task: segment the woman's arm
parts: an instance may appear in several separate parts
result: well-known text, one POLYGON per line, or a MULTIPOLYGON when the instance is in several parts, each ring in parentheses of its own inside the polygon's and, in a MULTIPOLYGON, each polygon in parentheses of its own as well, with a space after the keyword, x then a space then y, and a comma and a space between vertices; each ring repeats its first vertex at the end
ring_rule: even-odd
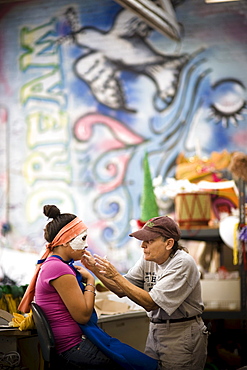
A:
POLYGON ((105 277, 104 275, 100 274, 96 265, 96 262, 94 258, 89 251, 85 251, 81 261, 85 267, 91 271, 107 288, 121 298, 125 296, 125 294, 123 290, 112 280, 105 277))
POLYGON ((96 264, 95 266, 98 270, 98 274, 103 277, 111 280, 123 291, 126 296, 136 303, 141 306, 147 311, 155 310, 160 307, 153 301, 148 292, 136 286, 131 283, 121 275, 111 263, 107 260, 98 256, 95 256, 95 260, 96 264))
POLYGON ((100 279, 105 286, 113 292, 120 297, 126 296, 136 303, 141 306, 148 311, 154 310, 159 308, 149 295, 149 293, 131 283, 120 274, 116 269, 108 260, 97 255, 92 256, 89 251, 85 251, 84 255, 81 262, 100 279))
POLYGON ((94 284, 95 286, 94 278, 88 271, 79 266, 75 266, 82 275, 85 280, 87 284, 91 284, 94 286, 88 285, 86 286, 86 290, 83 294, 75 276, 69 274, 63 275, 54 280, 51 281, 51 285, 55 288, 71 315, 73 319, 77 322, 81 324, 86 324, 89 320, 91 316, 93 309, 95 300, 95 296, 94 291, 95 291, 94 284))

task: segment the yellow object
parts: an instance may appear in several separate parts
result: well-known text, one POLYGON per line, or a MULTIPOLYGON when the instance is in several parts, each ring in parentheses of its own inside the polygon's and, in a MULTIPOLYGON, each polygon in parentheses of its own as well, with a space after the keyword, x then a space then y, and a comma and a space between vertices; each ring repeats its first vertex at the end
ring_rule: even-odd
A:
POLYGON ((21 323, 19 329, 19 330, 23 331, 21 330, 33 329, 35 328, 35 324, 34 323, 32 311, 31 311, 27 314, 26 314, 24 319, 21 323))
POLYGON ((234 240, 233 247, 233 264, 236 265, 238 264, 238 242, 237 233, 239 224, 237 222, 234 226, 234 231, 233 242, 234 240))
POLYGON ((0 298, 0 309, 5 310, 3 311, 8 311, 8 307, 5 297, 5 295, 1 295, 3 296, 0 298))
POLYGON ((12 294, 5 294, 5 298, 7 305, 8 309, 8 313, 9 312, 12 314, 17 311, 17 308, 16 301, 13 297, 12 294))
POLYGON ((9 326, 18 327, 19 327, 21 323, 24 319, 24 316, 20 314, 15 312, 14 314, 13 312, 13 318, 11 322, 10 321, 9 326))
POLYGON ((186 158, 182 152, 177 158, 176 175, 177 180, 183 179, 187 179, 191 182, 197 183, 202 180, 211 181, 218 181, 222 178, 221 171, 225 169, 229 166, 231 160, 232 154, 227 151, 228 150, 224 150, 220 153, 216 152, 212 152, 210 158, 200 158, 197 156, 186 158))
POLYGON ((28 312, 30 313, 24 315, 14 312, 12 321, 9 324, 9 326, 16 327, 18 327, 20 331, 34 329, 35 327, 35 325, 33 319, 32 311, 28 312))

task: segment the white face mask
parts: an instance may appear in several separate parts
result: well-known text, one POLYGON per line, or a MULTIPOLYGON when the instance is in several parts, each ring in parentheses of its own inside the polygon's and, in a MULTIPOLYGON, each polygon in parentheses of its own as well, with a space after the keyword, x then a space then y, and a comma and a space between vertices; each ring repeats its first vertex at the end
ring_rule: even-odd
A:
POLYGON ((87 234, 87 230, 84 231, 84 232, 80 234, 76 237, 70 242, 70 245, 73 250, 82 250, 88 247, 87 241, 86 240, 87 234))

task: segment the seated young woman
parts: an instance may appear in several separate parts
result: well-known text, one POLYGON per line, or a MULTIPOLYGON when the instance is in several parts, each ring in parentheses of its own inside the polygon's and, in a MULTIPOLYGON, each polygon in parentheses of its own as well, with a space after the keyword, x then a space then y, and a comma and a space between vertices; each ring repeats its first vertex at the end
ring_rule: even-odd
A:
POLYGON ((28 312, 34 295, 35 301, 43 310, 51 326, 55 339, 57 353, 68 365, 68 369, 80 368, 87 369, 114 370, 124 369, 129 370, 158 370, 158 364, 156 360, 108 335, 97 326, 97 316, 94 309, 95 297, 95 278, 86 268, 74 265, 74 261, 81 260, 87 247, 87 226, 75 215, 68 213, 63 213, 54 205, 45 205, 44 210, 44 215, 53 220, 48 222, 44 230, 44 237, 47 242, 46 251, 43 257, 38 263, 37 270, 18 308, 23 312, 28 312))

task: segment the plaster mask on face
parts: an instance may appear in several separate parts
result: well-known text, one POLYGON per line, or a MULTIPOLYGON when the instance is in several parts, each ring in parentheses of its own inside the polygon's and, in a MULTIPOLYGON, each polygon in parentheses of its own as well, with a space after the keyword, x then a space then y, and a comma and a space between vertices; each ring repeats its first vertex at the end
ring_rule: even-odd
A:
POLYGON ((82 250, 88 247, 87 241, 86 240, 87 234, 87 230, 84 231, 84 232, 80 234, 70 242, 70 245, 73 250, 82 250))

